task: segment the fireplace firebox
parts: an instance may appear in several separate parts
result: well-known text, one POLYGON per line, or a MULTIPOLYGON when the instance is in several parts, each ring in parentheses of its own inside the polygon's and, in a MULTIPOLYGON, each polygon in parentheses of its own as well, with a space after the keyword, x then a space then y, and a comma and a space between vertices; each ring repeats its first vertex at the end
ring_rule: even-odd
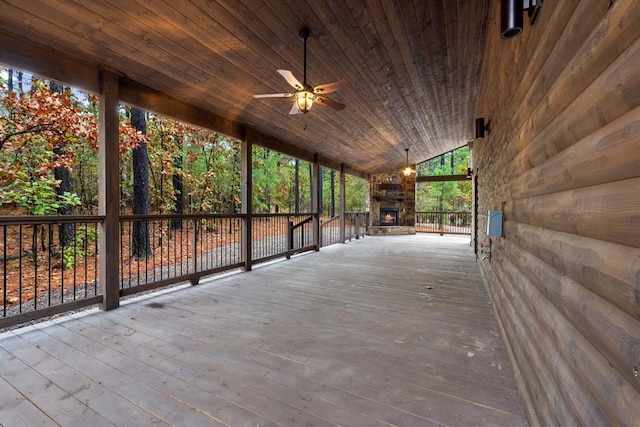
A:
POLYGON ((380 207, 380 226, 399 226, 399 207, 380 207))

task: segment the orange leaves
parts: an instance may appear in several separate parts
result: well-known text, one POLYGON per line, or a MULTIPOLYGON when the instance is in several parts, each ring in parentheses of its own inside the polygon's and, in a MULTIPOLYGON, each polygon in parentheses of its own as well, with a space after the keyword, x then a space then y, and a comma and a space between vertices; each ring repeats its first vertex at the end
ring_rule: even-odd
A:
POLYGON ((66 91, 62 93, 52 93, 50 89, 39 85, 34 85, 30 91, 18 94, 14 92, 0 94, 1 108, 7 113, 0 115, 0 149, 20 150, 21 147, 33 147, 37 146, 45 150, 52 150, 57 147, 83 140, 88 141, 97 141, 97 124, 94 117, 83 114, 82 109, 71 91, 66 91))
POLYGON ((120 153, 122 154, 133 148, 140 146, 142 144, 147 142, 146 136, 137 131, 129 124, 121 121, 119 125, 120 147, 120 153))

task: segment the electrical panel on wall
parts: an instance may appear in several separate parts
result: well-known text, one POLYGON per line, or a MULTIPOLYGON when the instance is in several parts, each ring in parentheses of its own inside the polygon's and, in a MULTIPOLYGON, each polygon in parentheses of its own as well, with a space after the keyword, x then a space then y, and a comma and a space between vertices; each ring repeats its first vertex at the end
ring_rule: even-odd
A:
POLYGON ((487 232, 487 236, 492 237, 492 236, 497 237, 502 237, 503 233, 503 211, 488 211, 487 232))

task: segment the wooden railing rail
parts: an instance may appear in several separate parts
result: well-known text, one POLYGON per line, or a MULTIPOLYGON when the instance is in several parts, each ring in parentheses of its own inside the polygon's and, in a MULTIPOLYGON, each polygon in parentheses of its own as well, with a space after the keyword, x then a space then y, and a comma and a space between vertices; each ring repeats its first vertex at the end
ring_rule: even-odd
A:
POLYGON ((287 242, 288 252, 286 256, 288 260, 295 251, 295 242, 298 241, 298 248, 304 248, 305 236, 305 225, 309 225, 306 228, 309 228, 313 226, 312 223, 314 216, 310 214, 308 217, 302 220, 295 224, 293 221, 289 221, 287 225, 287 242), (298 229, 300 230, 298 234, 298 240, 295 239, 295 233, 298 229))

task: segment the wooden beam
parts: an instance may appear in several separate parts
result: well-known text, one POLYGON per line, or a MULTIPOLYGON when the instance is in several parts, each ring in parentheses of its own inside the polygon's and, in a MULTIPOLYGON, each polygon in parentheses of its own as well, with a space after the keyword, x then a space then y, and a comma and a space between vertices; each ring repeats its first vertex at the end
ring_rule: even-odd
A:
POLYGON ((18 68, 46 78, 54 80, 95 94, 99 93, 99 86, 98 69, 68 58, 54 51, 10 34, 0 30, 0 61, 10 68, 18 68))
POLYGON ((119 306, 119 244, 120 238, 119 215, 119 101, 118 84, 119 78, 115 73, 105 70, 100 73, 99 133, 99 163, 98 172, 99 189, 98 193, 99 201, 99 214, 104 216, 104 222, 99 225, 99 281, 103 296, 102 309, 109 310, 119 306))
POLYGON ((458 181, 462 181, 471 180, 471 178, 464 174, 454 175, 430 176, 416 176, 416 182, 441 182, 458 181))
POLYGON ((174 99, 163 93, 149 88, 131 80, 122 78, 120 84, 120 99, 124 102, 135 106, 145 110, 161 114, 218 132, 240 140, 245 139, 245 126, 238 122, 230 120, 215 114, 205 109, 174 99))

